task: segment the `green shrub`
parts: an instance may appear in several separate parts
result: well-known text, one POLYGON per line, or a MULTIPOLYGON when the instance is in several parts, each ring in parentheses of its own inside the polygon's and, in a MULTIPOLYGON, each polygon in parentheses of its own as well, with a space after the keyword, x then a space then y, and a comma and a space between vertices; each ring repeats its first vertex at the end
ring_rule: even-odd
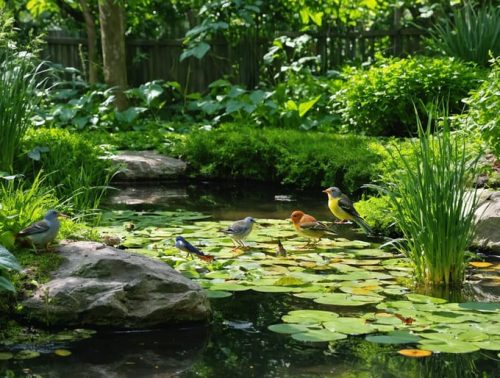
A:
POLYGON ((366 199, 362 199, 356 203, 356 208, 363 218, 375 232, 382 233, 385 235, 396 236, 400 235, 400 231, 394 219, 394 206, 392 205, 388 196, 372 196, 366 199))
POLYGON ((222 178, 281 182, 301 188, 337 185, 349 192, 355 191, 363 184, 370 181, 374 173, 371 169, 381 157, 370 149, 372 140, 364 137, 348 136, 318 132, 305 132, 296 130, 264 129, 242 126, 226 125, 218 129, 210 131, 200 131, 187 135, 185 141, 178 146, 177 152, 190 163, 196 174, 222 178))
POLYGON ((387 60, 382 63, 367 70, 355 69, 347 73, 348 78, 343 89, 334 96, 334 101, 338 101, 344 121, 348 130, 372 135, 391 136, 389 135, 402 136, 412 135, 416 133, 414 104, 421 110, 439 98, 443 99, 449 103, 450 113, 460 113, 464 105, 461 101, 470 91, 478 86, 483 75, 483 71, 450 58, 411 57, 413 58, 387 60))
POLYGON ((493 59, 493 67, 487 79, 477 90, 473 91, 470 98, 464 100, 470 107, 469 113, 465 119, 467 126, 471 126, 477 129, 494 153, 500 157, 500 58, 493 59))
POLYGON ((467 3, 461 8, 454 10, 451 18, 444 18, 440 23, 436 24, 431 32, 433 47, 437 48, 439 52, 467 61, 474 62, 483 66, 488 66, 488 61, 492 53, 495 57, 500 55, 500 7, 492 4, 483 4, 476 7, 470 3, 467 3))
POLYGON ((93 209, 97 207, 104 193, 113 172, 111 162, 102 158, 103 151, 94 145, 82 136, 62 129, 49 129, 44 128, 29 131, 22 142, 23 154, 19 159, 19 171, 30 172, 34 175, 42 169, 48 174, 45 179, 45 184, 55 189, 59 201, 68 201, 67 205, 79 210, 93 209))

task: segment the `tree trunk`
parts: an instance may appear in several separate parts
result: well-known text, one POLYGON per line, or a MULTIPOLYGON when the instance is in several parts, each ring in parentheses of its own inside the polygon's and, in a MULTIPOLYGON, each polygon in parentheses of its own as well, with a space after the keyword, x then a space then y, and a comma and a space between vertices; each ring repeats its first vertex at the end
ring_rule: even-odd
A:
POLYGON ((80 3, 84 17, 85 21, 87 37, 88 55, 88 80, 90 84, 96 84, 98 81, 97 71, 98 65, 96 45, 96 26, 87 2, 87 0, 80 0, 80 3))
POLYGON ((127 106, 127 101, 124 92, 127 86, 127 74, 126 65, 125 42, 124 9, 117 0, 99 0, 99 15, 101 34, 101 39, 103 58, 103 69, 105 84, 116 87, 115 96, 115 107, 119 110, 124 110, 127 106))

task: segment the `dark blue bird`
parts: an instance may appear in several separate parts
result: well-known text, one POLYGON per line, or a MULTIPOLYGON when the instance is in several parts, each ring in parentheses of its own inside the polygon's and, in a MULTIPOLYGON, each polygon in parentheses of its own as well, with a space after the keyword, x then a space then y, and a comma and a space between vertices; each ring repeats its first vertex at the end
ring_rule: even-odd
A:
POLYGON ((190 244, 186 239, 181 236, 177 236, 175 240, 175 247, 182 251, 186 252, 190 255, 195 255, 201 259, 209 262, 213 260, 214 256, 204 254, 204 253, 197 248, 190 244))

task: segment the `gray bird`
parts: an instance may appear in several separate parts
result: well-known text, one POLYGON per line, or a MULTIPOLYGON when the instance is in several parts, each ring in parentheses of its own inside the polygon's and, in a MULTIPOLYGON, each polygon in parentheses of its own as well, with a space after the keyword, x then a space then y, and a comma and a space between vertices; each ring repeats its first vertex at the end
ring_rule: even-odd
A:
POLYGON ((26 238, 29 239, 35 250, 37 252, 36 246, 43 247, 48 251, 48 246, 56 237, 60 228, 60 223, 58 217, 60 214, 55 210, 49 210, 45 215, 42 220, 34 223, 17 233, 16 237, 26 238))
POLYGON ((242 220, 236 221, 229 227, 225 230, 221 230, 222 233, 228 234, 236 245, 235 246, 236 248, 241 247, 246 247, 243 241, 252 231, 253 225, 256 221, 251 217, 247 217, 242 220))

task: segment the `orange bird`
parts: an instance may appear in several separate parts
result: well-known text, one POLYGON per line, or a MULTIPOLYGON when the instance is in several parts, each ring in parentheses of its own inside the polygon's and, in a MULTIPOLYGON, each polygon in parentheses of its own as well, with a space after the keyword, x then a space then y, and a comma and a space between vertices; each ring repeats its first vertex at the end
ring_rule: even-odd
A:
POLYGON ((299 210, 295 210, 297 211, 292 212, 290 219, 293 223, 294 227, 299 235, 310 239, 308 242, 304 247, 312 244, 316 244, 320 239, 326 235, 335 235, 335 233, 329 229, 326 225, 316 220, 313 216, 306 214, 299 210), (318 239, 316 243, 312 243, 311 239, 318 239))

